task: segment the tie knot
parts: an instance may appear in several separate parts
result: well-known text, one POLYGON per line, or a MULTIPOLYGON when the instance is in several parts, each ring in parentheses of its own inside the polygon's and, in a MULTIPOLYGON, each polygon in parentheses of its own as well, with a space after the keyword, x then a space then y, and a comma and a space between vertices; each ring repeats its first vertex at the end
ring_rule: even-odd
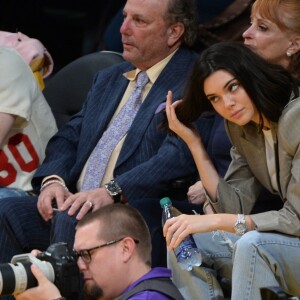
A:
POLYGON ((137 87, 142 88, 146 85, 149 80, 147 73, 145 71, 141 71, 137 76, 137 87))

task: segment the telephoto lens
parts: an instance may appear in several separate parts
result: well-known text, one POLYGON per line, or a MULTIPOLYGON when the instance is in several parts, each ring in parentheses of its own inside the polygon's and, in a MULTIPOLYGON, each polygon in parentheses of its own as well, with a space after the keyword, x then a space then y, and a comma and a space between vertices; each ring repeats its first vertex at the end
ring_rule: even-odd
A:
POLYGON ((6 295, 17 294, 22 292, 32 287, 37 286, 37 282, 34 276, 31 271, 31 264, 37 265, 51 282, 54 282, 55 276, 54 271, 52 266, 49 262, 40 260, 32 254, 22 254, 14 257, 10 263, 4 264, 0 264, 0 295, 6 295))
POLYGON ((77 257, 73 250, 70 249, 66 243, 57 243, 49 246, 47 250, 40 253, 37 257, 30 253, 26 254, 17 255, 12 258, 11 263, 0 264, 0 296, 5 295, 15 295, 21 293, 30 288, 37 286, 37 281, 31 271, 31 265, 34 264, 40 269, 47 278, 50 281, 56 285, 63 297, 70 299, 74 299, 78 298, 79 288, 79 270, 77 264, 77 257))

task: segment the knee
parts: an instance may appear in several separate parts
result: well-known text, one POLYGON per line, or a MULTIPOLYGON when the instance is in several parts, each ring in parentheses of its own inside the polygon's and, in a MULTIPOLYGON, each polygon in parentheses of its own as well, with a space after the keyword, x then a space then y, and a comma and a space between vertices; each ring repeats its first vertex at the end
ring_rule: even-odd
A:
POLYGON ((72 225, 76 226, 77 222, 75 214, 74 216, 69 216, 67 212, 68 211, 60 211, 62 212, 57 212, 53 218, 52 223, 55 226, 62 226, 62 224, 65 224, 72 225))
POLYGON ((27 201, 28 199, 28 205, 29 205, 32 199, 31 198, 33 197, 8 197, 10 198, 6 198, 0 199, 0 220, 11 219, 15 218, 14 217, 18 218, 18 215, 23 213, 27 208, 26 206, 27 204, 26 200, 27 201))
POLYGON ((257 246, 260 242, 261 241, 262 233, 259 232, 255 230, 254 231, 250 231, 245 234, 235 243, 234 250, 234 257, 241 255, 241 257, 245 257, 246 254, 251 255, 251 253, 255 252, 257 248, 257 246))

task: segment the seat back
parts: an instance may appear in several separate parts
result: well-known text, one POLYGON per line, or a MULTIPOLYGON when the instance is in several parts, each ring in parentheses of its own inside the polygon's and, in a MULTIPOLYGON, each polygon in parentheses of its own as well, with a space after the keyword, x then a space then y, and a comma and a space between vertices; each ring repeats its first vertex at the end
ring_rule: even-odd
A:
POLYGON ((45 97, 51 108, 57 123, 58 128, 61 128, 70 117, 76 113, 79 112, 87 96, 88 92, 91 87, 94 75, 100 70, 118 63, 124 61, 121 53, 106 51, 97 52, 85 55, 68 64, 60 70, 51 78, 46 82, 46 86, 43 92, 45 97))

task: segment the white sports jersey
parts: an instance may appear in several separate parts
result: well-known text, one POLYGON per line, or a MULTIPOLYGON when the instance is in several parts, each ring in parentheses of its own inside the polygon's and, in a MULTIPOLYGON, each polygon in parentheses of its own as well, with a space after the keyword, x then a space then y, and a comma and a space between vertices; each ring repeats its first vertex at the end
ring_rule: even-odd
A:
POLYGON ((36 169, 41 163, 45 156, 45 148, 49 139, 55 134, 57 130, 56 123, 50 108, 43 95, 31 70, 18 53, 13 48, 0 47, 0 112, 11 114, 16 116, 15 122, 13 128, 0 146, 0 185, 8 187, 19 188, 28 191, 32 191, 31 180, 36 169))

